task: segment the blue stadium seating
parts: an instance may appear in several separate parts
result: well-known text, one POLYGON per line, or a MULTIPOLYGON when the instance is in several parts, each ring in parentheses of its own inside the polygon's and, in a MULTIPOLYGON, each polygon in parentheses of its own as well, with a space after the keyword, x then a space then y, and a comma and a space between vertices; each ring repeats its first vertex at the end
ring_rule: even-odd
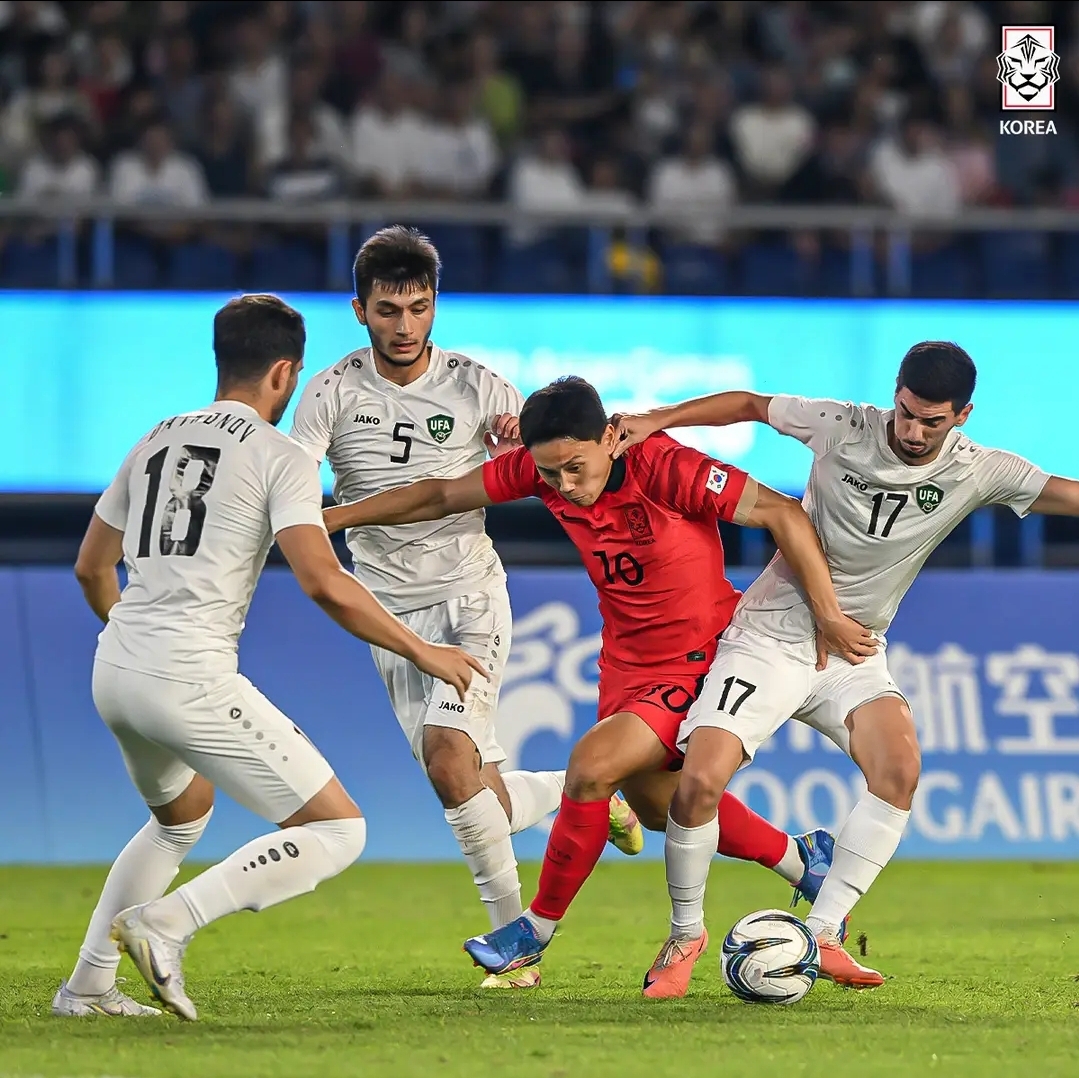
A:
POLYGON ((677 294, 698 295, 719 294, 727 291, 729 286, 729 272, 726 258, 712 248, 688 244, 672 244, 665 247, 662 254, 665 292, 677 294))
POLYGON ((976 295, 974 268, 966 248, 962 243, 953 242, 929 252, 914 252, 911 257, 911 294, 916 297, 939 298, 961 298, 976 295))
POLYGON ((0 285, 7 288, 55 288, 58 284, 58 244, 55 236, 32 242, 21 237, 12 237, 0 250, 0 285))
POLYGON ((440 290, 451 292, 483 292, 487 286, 485 235, 481 228, 464 225, 434 225, 429 227, 421 225, 422 230, 429 236, 439 252, 443 266, 440 290))
POLYGON ((816 266, 803 260, 791 244, 783 241, 770 241, 750 245, 743 250, 741 261, 741 290, 750 295, 798 296, 812 293, 815 286, 816 266))
POLYGON ((258 291, 302 292, 323 290, 326 286, 326 258, 321 248, 312 243, 292 241, 277 244, 265 243, 258 246, 252 251, 248 275, 248 288, 258 291))
POLYGON ((1051 237, 1045 233, 1027 232, 986 233, 980 240, 981 260, 984 272, 984 294, 989 298, 1044 298, 1053 295, 1051 264, 1051 237))
POLYGON ((155 245, 146 238, 130 235, 118 235, 115 239, 113 250, 113 285, 119 289, 143 290, 157 288, 161 282, 161 269, 155 245))
POLYGON ((584 290, 583 255, 578 266, 573 266, 574 254, 558 237, 527 245, 504 244, 497 274, 493 286, 497 291, 531 293, 567 293, 584 290))
POLYGON ((180 245, 170 250, 168 278, 168 287, 180 290, 216 289, 228 290, 237 289, 240 275, 238 260, 235 254, 228 249, 209 243, 194 242, 180 245))
POLYGON ((1061 292, 1064 297, 1072 299, 1079 299, 1079 233, 1069 232, 1060 237, 1060 250, 1061 292))

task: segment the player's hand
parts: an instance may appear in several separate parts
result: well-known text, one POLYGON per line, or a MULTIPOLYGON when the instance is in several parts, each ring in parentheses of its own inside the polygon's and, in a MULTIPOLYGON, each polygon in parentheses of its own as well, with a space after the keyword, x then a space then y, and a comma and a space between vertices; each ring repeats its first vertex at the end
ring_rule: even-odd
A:
POLYGON ((617 459, 629 448, 644 441, 654 433, 661 428, 655 419, 648 412, 639 414, 617 414, 612 417, 612 422, 616 429, 617 436, 612 458, 617 459))
POLYGON ((490 431, 484 433, 484 443, 491 458, 493 459, 518 447, 521 446, 519 418, 511 414, 500 414, 494 418, 490 431))
POLYGON ((480 661, 457 647, 431 644, 427 644, 425 648, 414 661, 416 666, 426 673, 452 686, 456 691, 460 699, 464 703, 465 695, 472 682, 473 674, 477 673, 485 679, 490 681, 490 676, 480 661))
POLYGON ((818 621, 816 634, 817 670, 822 670, 826 667, 829 655, 834 654, 855 665, 859 664, 877 652, 879 644, 872 632, 856 621, 840 613, 837 617, 823 621, 818 621))

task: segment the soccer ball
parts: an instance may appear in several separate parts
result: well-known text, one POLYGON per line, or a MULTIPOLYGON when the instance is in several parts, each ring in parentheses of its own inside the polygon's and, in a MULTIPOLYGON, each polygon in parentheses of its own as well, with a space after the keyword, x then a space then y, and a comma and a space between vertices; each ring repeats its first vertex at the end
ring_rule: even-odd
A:
POLYGON ((802 999, 813 986, 819 972, 819 948, 813 935, 801 920, 786 911, 771 909, 750 914, 738 921, 724 939, 721 956, 721 971, 726 984, 740 1000, 751 1003, 792 1004, 802 999))

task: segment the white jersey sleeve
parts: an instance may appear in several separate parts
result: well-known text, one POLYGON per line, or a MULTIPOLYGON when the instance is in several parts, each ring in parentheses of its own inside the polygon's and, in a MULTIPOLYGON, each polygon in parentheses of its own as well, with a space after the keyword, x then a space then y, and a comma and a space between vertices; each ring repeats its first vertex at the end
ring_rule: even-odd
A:
POLYGON ((318 464, 325 458, 333 437, 338 417, 339 399, 337 385, 345 359, 340 364, 313 377, 303 391, 295 412, 290 437, 304 447, 318 464))
POLYGON ((1022 518, 1028 514, 1033 503, 1040 495, 1050 476, 1022 457, 1004 450, 979 448, 975 469, 975 476, 984 504, 989 505, 1006 505, 1022 518))
POLYGON ((479 387, 480 403, 483 410, 483 419, 487 430, 490 430, 494 420, 498 416, 504 414, 519 416, 524 402, 523 396, 516 387, 491 371, 485 371, 479 387))
POLYGON ((300 525, 313 525, 325 530, 322 509, 322 493, 317 464, 307 453, 298 448, 293 452, 283 453, 272 462, 268 478, 267 503, 271 530, 275 536, 285 529, 300 525))
POLYGON ((113 480, 97 501, 94 512, 107 525, 119 531, 126 529, 130 507, 130 480, 133 461, 142 442, 127 455, 113 480))
POLYGON ((768 423, 778 432, 795 438, 807 445, 817 457, 823 456, 839 444, 860 433, 864 424, 863 410, 852 403, 785 395, 776 395, 771 398, 768 408, 768 423))

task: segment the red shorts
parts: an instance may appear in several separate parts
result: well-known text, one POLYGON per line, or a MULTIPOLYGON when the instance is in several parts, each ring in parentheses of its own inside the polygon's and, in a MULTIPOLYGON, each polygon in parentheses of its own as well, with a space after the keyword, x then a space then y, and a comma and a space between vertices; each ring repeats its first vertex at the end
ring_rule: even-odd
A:
POLYGON ((708 645, 681 658, 648 667, 626 667, 605 663, 601 656, 599 664, 599 693, 597 721, 621 712, 628 712, 639 716, 657 736, 668 752, 666 770, 681 770, 682 756, 677 747, 679 727, 700 691, 716 652, 717 642, 712 640, 708 645))

